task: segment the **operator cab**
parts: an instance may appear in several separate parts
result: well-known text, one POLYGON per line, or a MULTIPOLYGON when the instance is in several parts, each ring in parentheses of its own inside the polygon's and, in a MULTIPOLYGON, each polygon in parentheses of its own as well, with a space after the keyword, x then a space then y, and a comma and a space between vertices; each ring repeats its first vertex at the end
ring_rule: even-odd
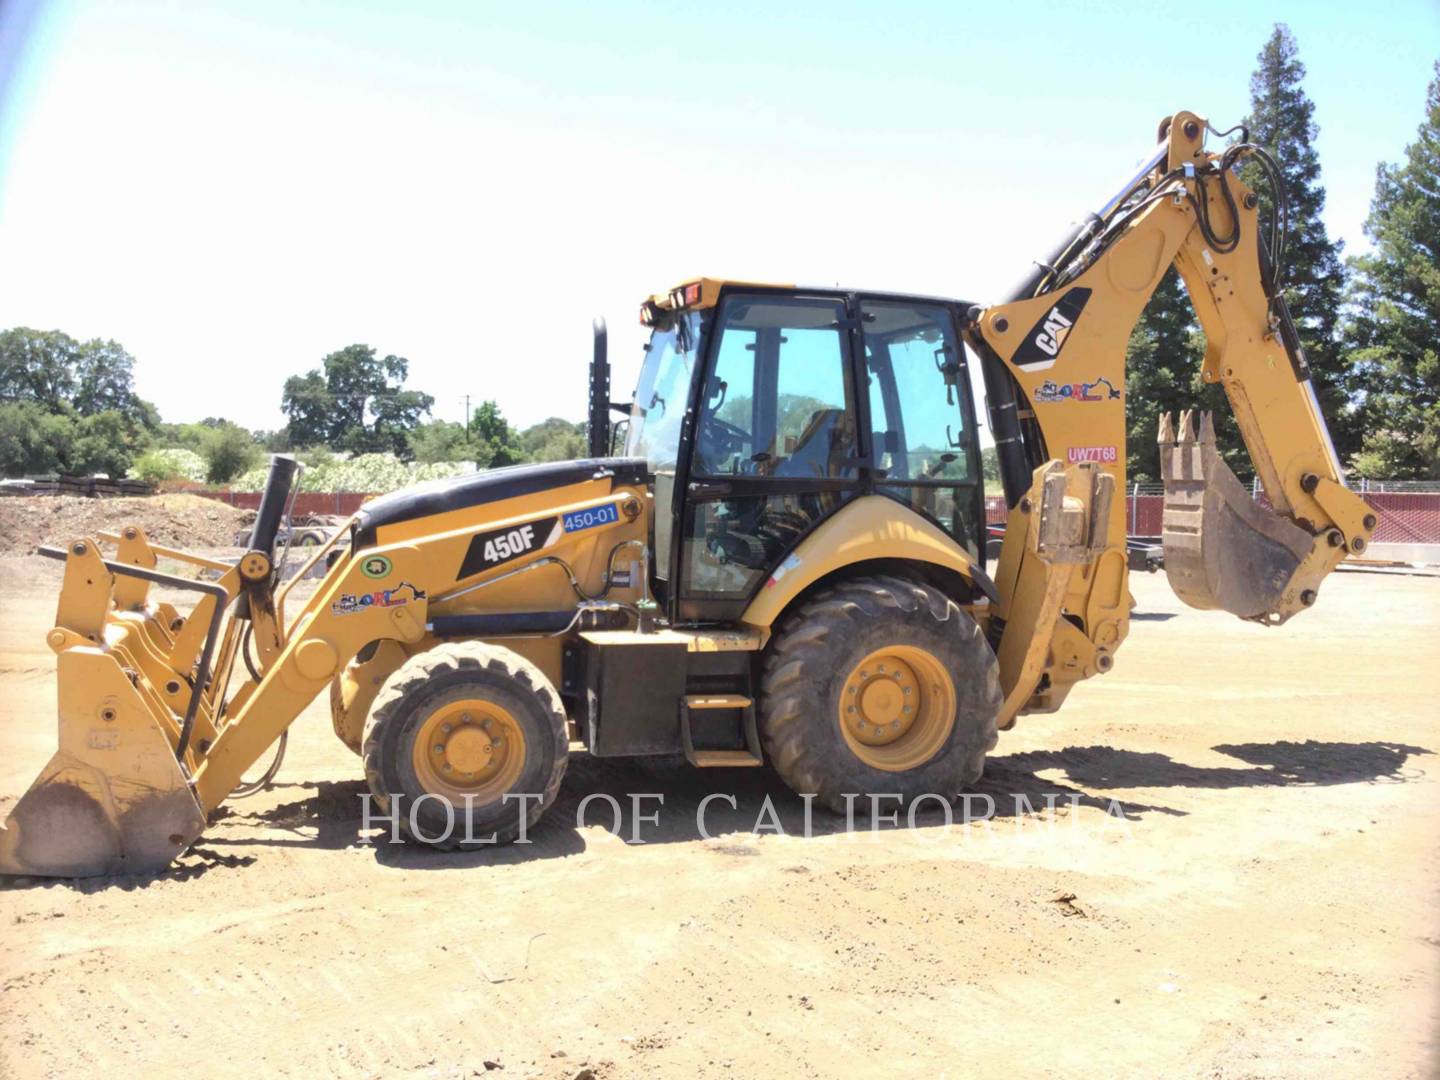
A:
POLYGON ((655 483, 653 582, 657 598, 678 624, 734 621, 801 540, 850 500, 865 493, 890 497, 936 523, 983 567, 984 520, 979 441, 959 326, 970 304, 956 300, 850 290, 801 288, 701 279, 645 301, 640 320, 652 329, 630 414, 624 454, 645 460, 655 483))

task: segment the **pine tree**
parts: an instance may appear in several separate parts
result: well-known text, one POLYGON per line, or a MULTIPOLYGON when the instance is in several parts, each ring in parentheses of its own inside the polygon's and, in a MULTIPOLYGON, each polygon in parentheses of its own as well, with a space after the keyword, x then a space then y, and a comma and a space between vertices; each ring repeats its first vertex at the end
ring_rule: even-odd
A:
POLYGON ((1440 66, 1437 62, 1435 78, 1428 87, 1425 118, 1401 165, 1380 164, 1366 232, 1374 244, 1373 253, 1351 259, 1352 276, 1344 341, 1353 352, 1355 386, 1363 403, 1359 412, 1365 423, 1364 448, 1352 461, 1354 471, 1375 477, 1440 479, 1440 66))
POLYGON ((1127 468, 1130 481, 1143 483, 1160 481, 1157 439, 1158 414, 1162 411, 1175 412, 1196 406, 1195 385, 1203 351, 1197 344, 1197 327, 1194 312, 1178 274, 1172 267, 1162 278, 1136 326, 1127 348, 1126 365, 1127 433, 1128 443, 1127 468))
MULTIPOLYGON (((1322 217, 1325 201, 1315 140, 1319 131, 1314 119, 1314 106, 1301 86, 1305 73, 1294 38, 1286 24, 1277 24, 1258 57, 1258 66, 1251 78, 1251 111, 1245 122, 1251 141, 1267 149, 1278 162, 1286 186, 1289 225, 1285 249, 1284 292, 1312 373, 1316 392, 1342 459, 1359 448, 1359 428, 1348 398, 1346 361, 1339 347, 1338 332, 1344 283, 1340 242, 1330 241, 1322 217)), ((1265 220, 1272 195, 1253 161, 1242 167, 1242 177, 1261 197, 1261 220, 1265 220)))

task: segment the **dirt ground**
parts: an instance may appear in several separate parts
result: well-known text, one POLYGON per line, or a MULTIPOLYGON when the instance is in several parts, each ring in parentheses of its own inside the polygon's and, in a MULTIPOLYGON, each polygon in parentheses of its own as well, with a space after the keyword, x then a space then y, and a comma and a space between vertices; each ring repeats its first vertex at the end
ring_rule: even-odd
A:
POLYGON ((37 544, 61 545, 73 538, 116 527, 118 523, 139 525, 154 544, 186 548, 231 545, 240 531, 254 519, 254 512, 238 509, 222 502, 188 494, 166 494, 143 498, 98 499, 58 496, 7 496, 0 500, 0 555, 28 555, 37 544))
MULTIPOLYGON (((560 801, 524 847, 444 855, 389 844, 362 826, 360 764, 332 735, 323 703, 301 718, 276 788, 231 806, 175 871, 156 877, 0 887, 0 1076, 159 1074, 574 1077, 1102 1075, 1235 1077, 1434 1076, 1440 991, 1440 579, 1343 572, 1327 583, 1315 610, 1276 630, 1181 608, 1160 576, 1136 579, 1137 621, 1113 672, 1078 688, 1060 714, 1025 718, 1001 739, 979 792, 996 800, 994 819, 950 826, 934 806, 916 824, 847 834, 844 821, 817 812, 807 838, 801 802, 760 769, 663 774, 574 757, 560 801), (581 798, 597 792, 619 800, 628 838, 633 792, 663 794, 658 824, 639 825, 640 845, 611 834, 608 804, 591 799, 586 826, 575 825, 581 798), (736 798, 710 802, 705 839, 695 824, 699 800, 713 791, 736 798)), ((0 813, 14 802, 54 748, 53 658, 44 646, 59 568, 0 558, 0 813)))

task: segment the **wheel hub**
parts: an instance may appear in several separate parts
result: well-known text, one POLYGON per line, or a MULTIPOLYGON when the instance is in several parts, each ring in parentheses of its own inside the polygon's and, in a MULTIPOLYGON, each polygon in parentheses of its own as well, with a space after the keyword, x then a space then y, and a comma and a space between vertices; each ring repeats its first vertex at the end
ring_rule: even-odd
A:
POLYGON ((478 700, 464 700, 443 705, 425 719, 417 733, 412 760, 418 778, 426 790, 445 797, 458 806, 468 801, 478 804, 499 800, 517 779, 525 758, 524 736, 510 712, 492 703, 478 700))
POLYGON ((494 742, 484 730, 474 725, 464 725, 451 734, 443 745, 443 765, 462 772, 471 774, 492 765, 496 758, 494 754, 494 742))
POLYGON ((851 670, 842 687, 839 707, 841 731, 852 750, 866 764, 889 771, 905 771, 929 761, 944 743, 953 727, 956 697, 950 675, 932 654, 916 646, 893 645, 868 654, 851 670))

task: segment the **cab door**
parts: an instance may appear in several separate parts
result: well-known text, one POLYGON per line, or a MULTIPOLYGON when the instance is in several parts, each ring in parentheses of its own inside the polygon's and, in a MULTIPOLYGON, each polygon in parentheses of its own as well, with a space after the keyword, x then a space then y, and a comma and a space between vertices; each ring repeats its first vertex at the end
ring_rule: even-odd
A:
POLYGON ((841 296, 728 292, 722 299, 698 389, 696 420, 680 525, 678 618, 683 622, 729 621, 737 618, 774 569, 804 536, 857 492, 861 480, 855 382, 851 366, 854 323, 841 296))
POLYGON ((983 567, 985 521, 978 435, 962 343, 951 308, 946 304, 906 299, 860 298, 859 303, 866 386, 863 405, 871 450, 867 463, 876 492, 895 499, 938 524, 983 567))

